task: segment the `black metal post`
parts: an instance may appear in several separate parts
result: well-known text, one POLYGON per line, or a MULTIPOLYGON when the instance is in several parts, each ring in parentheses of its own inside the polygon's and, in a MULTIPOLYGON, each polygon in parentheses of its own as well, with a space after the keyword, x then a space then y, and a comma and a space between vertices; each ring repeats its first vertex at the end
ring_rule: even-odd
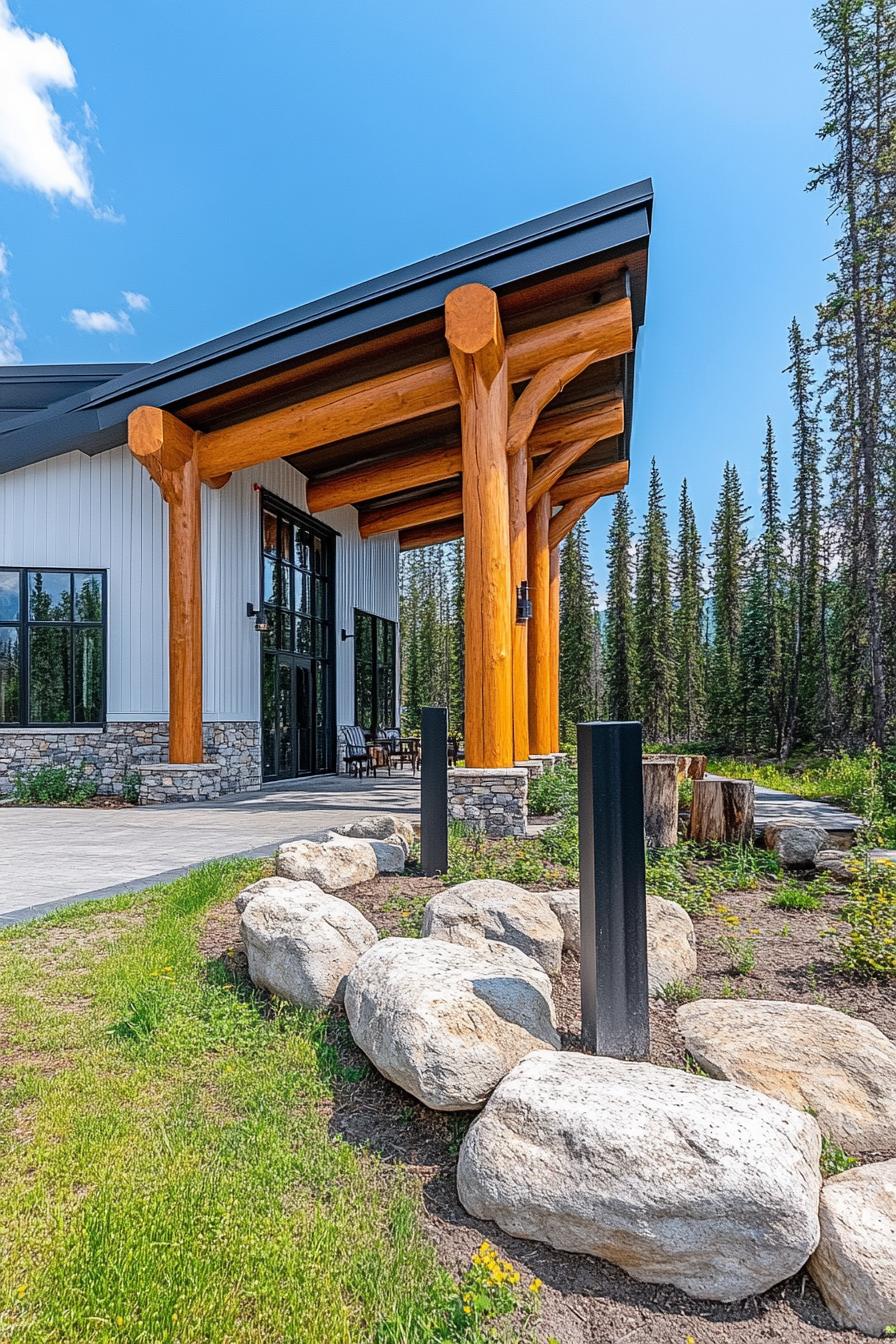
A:
POLYGON ((641 724, 634 721, 577 724, 581 943, 582 1048, 593 1053, 627 1059, 646 1059, 650 1053, 646 934, 646 896, 641 724))
POLYGON ((448 792, 447 709, 443 707, 427 707, 422 709, 421 728, 421 864, 425 875, 432 876, 446 872, 448 867, 448 792))

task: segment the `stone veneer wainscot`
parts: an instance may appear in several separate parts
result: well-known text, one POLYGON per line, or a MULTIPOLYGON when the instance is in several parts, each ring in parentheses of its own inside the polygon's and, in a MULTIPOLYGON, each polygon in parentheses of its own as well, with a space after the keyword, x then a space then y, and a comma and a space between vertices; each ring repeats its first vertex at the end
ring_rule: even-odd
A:
POLYGON ((463 822, 472 829, 481 830, 492 836, 525 836, 527 827, 528 769, 522 766, 511 768, 457 768, 448 771, 448 810, 450 819, 463 822))

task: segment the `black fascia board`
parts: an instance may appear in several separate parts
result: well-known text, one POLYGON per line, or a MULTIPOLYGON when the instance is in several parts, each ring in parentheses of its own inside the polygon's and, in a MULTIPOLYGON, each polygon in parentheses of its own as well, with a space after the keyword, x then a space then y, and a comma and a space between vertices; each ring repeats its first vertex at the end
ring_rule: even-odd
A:
MULTIPOLYGON (((447 293, 458 285, 479 280, 500 292, 534 278, 580 267, 593 260, 649 245, 653 189, 648 179, 405 268, 234 332, 153 364, 145 365, 0 428, 0 473, 69 451, 101 452, 123 443, 129 411, 145 403, 171 408, 288 365, 316 353, 426 318, 439 310, 447 293)), ((643 320, 644 291, 641 286, 632 298, 635 330, 643 320)))

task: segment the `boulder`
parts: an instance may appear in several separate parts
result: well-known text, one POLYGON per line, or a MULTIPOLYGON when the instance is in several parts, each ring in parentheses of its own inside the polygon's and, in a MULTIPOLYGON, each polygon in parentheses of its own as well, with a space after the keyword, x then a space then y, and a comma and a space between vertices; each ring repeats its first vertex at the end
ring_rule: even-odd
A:
POLYGON ((844 851, 836 849, 821 849, 816 855, 814 860, 815 868, 819 871, 827 874, 836 881, 846 883, 852 881, 855 875, 854 867, 852 867, 844 851))
POLYGON ((326 890, 335 891, 371 880, 377 876, 378 869, 376 856, 370 844, 363 840, 334 835, 325 841, 298 840, 279 847, 277 859, 277 874, 298 881, 309 881, 326 890))
POLYGON ((559 975, 564 939, 563 930, 556 916, 540 895, 504 881, 487 879, 470 881, 440 891, 427 902, 423 915, 422 936, 468 946, 476 946, 486 941, 507 944, 530 956, 550 975, 559 975))
POLYGON ((386 840, 371 840, 367 841, 373 850, 376 858, 378 874, 400 874, 404 872, 407 855, 407 849, 401 837, 396 834, 386 840))
POLYGON ((800 1003, 753 1000, 703 1000, 679 1007, 676 1018, 687 1050, 710 1076, 739 1083, 816 1114, 822 1133, 851 1153, 896 1150, 896 1046, 871 1023, 823 1006, 800 1003))
MULTIPOLYGON (((656 994, 665 985, 674 980, 686 980, 695 974, 697 967, 696 943, 692 920, 678 903, 647 894, 647 940, 649 993, 656 994)), ((580 953, 580 913, 578 889, 534 893, 549 905, 562 927, 564 938, 564 950, 580 953)))
POLYGON ((344 1004, 353 1038, 380 1072, 433 1110, 454 1111, 480 1108, 507 1072, 533 1049, 559 1048, 548 977, 535 962, 512 947, 483 941, 471 947, 434 939, 387 938, 362 955, 348 977, 344 1004))
POLYGON ((766 825, 764 832, 764 842, 767 848, 773 850, 785 868, 807 868, 813 866, 818 852, 829 845, 828 833, 822 827, 797 819, 783 819, 766 825))
POLYGON ((896 1326, 896 1160, 861 1166, 829 1178, 823 1185, 820 1204, 820 1242, 809 1263, 809 1271, 837 1324, 879 1338, 888 1326, 896 1326))
POLYGON ((374 840, 387 840, 396 835, 400 836, 408 850, 414 841, 414 831, 411 821, 388 813, 366 817, 338 828, 338 832, 350 837, 374 840))
POLYGON ((460 1151, 457 1178, 460 1202, 473 1217, 492 1220, 510 1235, 544 1242, 557 1249, 598 1256, 645 1282, 672 1284, 695 1297, 730 1302, 763 1292, 800 1269, 817 1244, 821 1138, 815 1119, 779 1102, 731 1084, 718 1083, 674 1069, 578 1054, 537 1051, 529 1055, 505 1078, 468 1131, 460 1151))
POLYGON ((536 893, 548 904, 561 926, 563 933, 563 951, 580 952, 580 919, 579 888, 560 890, 548 890, 536 893))
POLYGON ((248 903, 242 915, 240 927, 247 954, 249 974, 253 984, 289 1002, 321 1010, 343 1001, 346 977, 361 954, 378 942, 377 930, 354 906, 307 883, 294 884, 306 890, 258 895, 248 903))
POLYGON ((285 877, 273 876, 263 878, 239 892, 234 901, 235 907, 241 915, 250 901, 261 895, 280 894, 287 896, 291 893, 308 894, 318 893, 320 889, 312 882, 298 882, 285 877))

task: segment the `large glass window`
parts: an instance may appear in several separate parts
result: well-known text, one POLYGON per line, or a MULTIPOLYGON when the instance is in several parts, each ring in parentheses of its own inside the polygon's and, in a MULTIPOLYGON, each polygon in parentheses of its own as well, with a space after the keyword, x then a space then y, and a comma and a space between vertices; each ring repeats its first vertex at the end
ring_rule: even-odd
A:
POLYGON ((355 617, 355 722, 372 734, 395 725, 396 713, 396 628, 393 622, 356 609, 355 617))
POLYGON ((103 723, 105 695, 105 573, 98 571, 0 569, 0 725, 94 725, 103 723))

